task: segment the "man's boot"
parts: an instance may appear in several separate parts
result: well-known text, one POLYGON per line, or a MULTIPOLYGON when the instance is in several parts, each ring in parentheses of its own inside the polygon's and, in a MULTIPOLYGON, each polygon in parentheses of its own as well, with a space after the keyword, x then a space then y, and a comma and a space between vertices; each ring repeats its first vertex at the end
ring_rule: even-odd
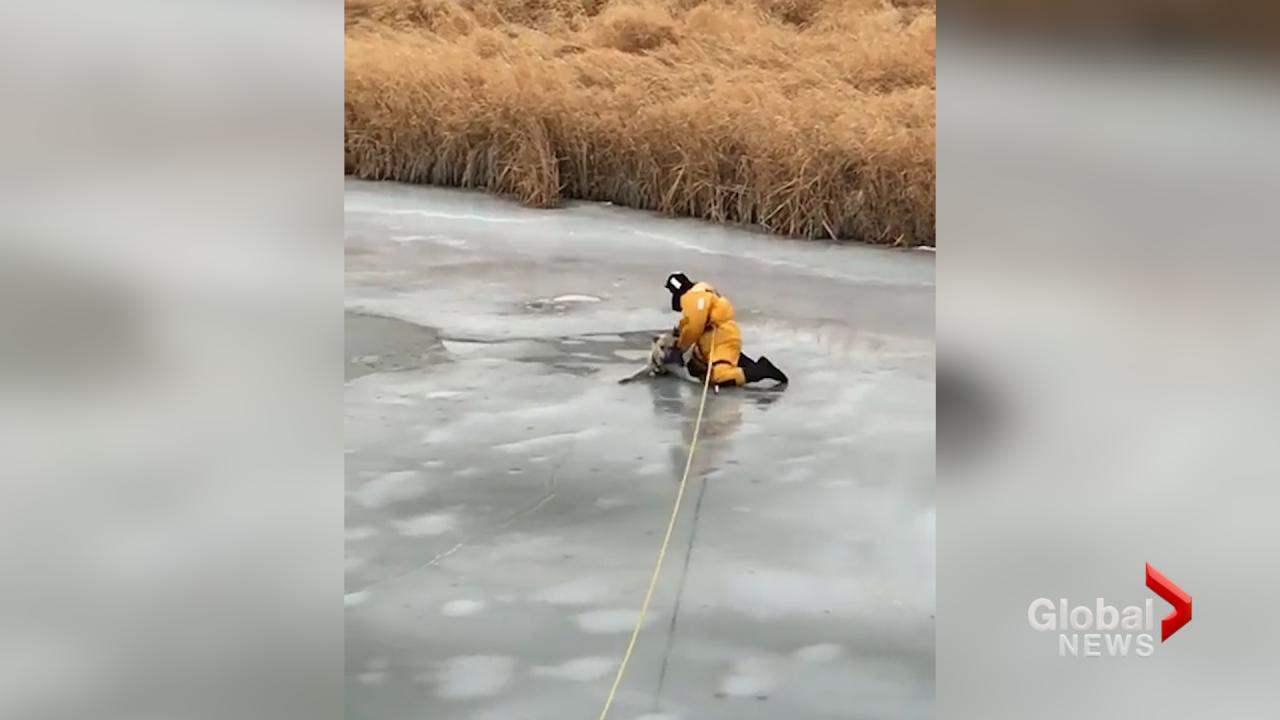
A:
POLYGON ((762 355, 759 360, 752 360, 744 355, 738 362, 742 367, 742 374, 746 375, 746 382, 753 383, 763 380, 776 380, 781 384, 787 384, 787 375, 775 365, 766 357, 762 355))
MULTIPOLYGON (((745 362, 739 361, 744 371, 746 382, 752 383, 768 379, 774 380, 781 384, 788 384, 788 377, 765 356, 761 356, 758 360, 745 362)), ((744 355, 743 360, 747 360, 744 355)))

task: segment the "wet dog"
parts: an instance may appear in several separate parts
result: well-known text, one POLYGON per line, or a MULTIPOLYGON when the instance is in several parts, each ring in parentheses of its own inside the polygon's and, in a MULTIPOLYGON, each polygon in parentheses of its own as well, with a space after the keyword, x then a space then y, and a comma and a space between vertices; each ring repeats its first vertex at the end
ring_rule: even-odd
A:
POLYGON ((653 375, 664 375, 669 373, 673 367, 682 367, 682 365, 675 365, 666 363, 670 350, 676 346, 676 339, 670 331, 653 337, 648 364, 648 368, 653 375))
POLYGON ((685 370, 683 359, 678 363, 668 362, 670 350, 676 346, 676 338, 670 331, 652 337, 650 352, 646 366, 635 374, 619 382, 626 383, 644 377, 651 377, 669 375, 674 375, 685 378, 689 375, 685 370))

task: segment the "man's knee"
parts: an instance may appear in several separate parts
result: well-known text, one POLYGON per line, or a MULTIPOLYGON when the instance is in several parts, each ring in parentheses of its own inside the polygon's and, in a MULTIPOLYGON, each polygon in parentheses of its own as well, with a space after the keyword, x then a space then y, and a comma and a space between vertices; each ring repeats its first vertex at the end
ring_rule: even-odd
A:
POLYGON ((724 384, 743 385, 745 382, 745 375, 742 369, 734 365, 729 364, 725 362, 718 362, 713 366, 711 379, 713 383, 719 385, 724 384))

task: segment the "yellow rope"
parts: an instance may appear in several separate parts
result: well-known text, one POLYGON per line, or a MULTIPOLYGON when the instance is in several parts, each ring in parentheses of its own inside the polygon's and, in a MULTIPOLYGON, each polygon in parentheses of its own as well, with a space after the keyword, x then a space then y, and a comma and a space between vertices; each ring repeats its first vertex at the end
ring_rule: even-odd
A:
MULTIPOLYGON (((673 505, 665 535, 661 544, 645 597, 620 665, 599 716, 599 720, 606 720, 631 657, 653 597, 674 528, 691 469, 710 383, 712 364, 708 362, 698 410, 686 464, 673 505)), ((711 346, 714 348, 715 328, 712 328, 711 346)))

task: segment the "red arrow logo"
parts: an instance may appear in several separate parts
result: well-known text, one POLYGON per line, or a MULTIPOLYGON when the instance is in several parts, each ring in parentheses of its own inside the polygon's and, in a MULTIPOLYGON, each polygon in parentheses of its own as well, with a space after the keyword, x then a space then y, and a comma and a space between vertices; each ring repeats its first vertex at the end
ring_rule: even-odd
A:
POLYGON ((1150 563, 1146 563, 1146 586, 1173 606, 1174 610, 1162 619, 1161 626, 1162 635, 1161 640, 1165 641, 1173 634, 1192 619, 1192 597, 1157 570, 1150 563))

